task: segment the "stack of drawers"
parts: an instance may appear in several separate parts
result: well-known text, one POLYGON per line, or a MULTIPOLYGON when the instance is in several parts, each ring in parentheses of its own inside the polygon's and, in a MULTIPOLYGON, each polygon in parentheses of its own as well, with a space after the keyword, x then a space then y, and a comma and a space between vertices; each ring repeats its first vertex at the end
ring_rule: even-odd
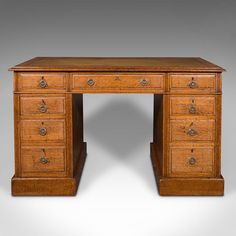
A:
POLYGON ((17 79, 15 83, 15 112, 15 122, 17 122, 16 140, 17 144, 16 153, 16 177, 66 177, 68 173, 66 146, 66 94, 66 73, 52 73, 48 72, 42 73, 34 73, 26 72, 17 74, 17 79))
POLYGON ((216 74, 173 74, 169 74, 169 87, 170 95, 168 95, 169 111, 167 125, 168 129, 167 142, 167 177, 183 177, 187 178, 204 177, 216 177, 219 175, 220 171, 218 164, 219 160, 215 161, 219 156, 218 148, 219 146, 217 138, 219 136, 220 126, 218 123, 218 116, 220 116, 220 110, 218 109, 220 101, 220 95, 216 95, 217 85, 216 74))

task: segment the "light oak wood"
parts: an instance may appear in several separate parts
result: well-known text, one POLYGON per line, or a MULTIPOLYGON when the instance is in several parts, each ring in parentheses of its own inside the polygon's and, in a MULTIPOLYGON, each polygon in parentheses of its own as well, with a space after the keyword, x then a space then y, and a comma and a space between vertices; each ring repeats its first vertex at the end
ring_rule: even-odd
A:
POLYGON ((170 123, 170 132, 171 140, 172 142, 177 141, 214 141, 215 139, 215 121, 210 119, 204 120, 186 119, 182 119, 180 120, 171 120, 170 123), (191 136, 190 134, 191 130, 194 130, 195 134, 191 136))
POLYGON ((66 90, 66 77, 65 73, 43 73, 45 72, 39 73, 34 73, 29 72, 25 73, 21 73, 17 74, 17 90, 19 91, 28 92, 26 91, 33 92, 42 92, 47 93, 49 90, 54 91, 61 91, 66 90), (41 80, 45 81, 45 87, 40 87, 40 82, 41 80))
POLYGON ((65 147, 41 147, 23 146, 21 149, 22 174, 21 176, 24 177, 45 177, 43 176, 52 177, 58 177, 62 176, 65 177, 66 175, 66 158, 65 147))
POLYGON ((213 172, 214 164, 214 147, 212 146, 202 146, 194 147, 192 146, 191 148, 185 147, 171 147, 170 149, 169 172, 169 176, 172 177, 214 177, 214 170, 213 172))
POLYGON ((36 94, 32 95, 32 93, 29 97, 29 95, 21 95, 20 98, 20 115, 23 116, 39 116, 43 118, 43 117, 48 116, 55 117, 55 115, 65 115, 65 96, 52 95, 42 96, 40 94, 36 94))
POLYGON ((191 96, 172 96, 170 99, 170 115, 173 116, 210 116, 214 116, 215 114, 215 96, 198 96, 195 95, 191 96))
POLYGON ((160 195, 224 195, 224 180, 221 174, 221 111, 222 73, 224 69, 201 58, 69 58, 38 57, 11 68, 14 72, 14 114, 15 136, 15 174, 12 180, 12 195, 17 196, 34 195, 39 196, 66 195, 75 195, 81 176, 86 157, 86 144, 83 136, 83 93, 147 93, 154 94, 153 142, 151 146, 151 156, 153 168, 160 195), (46 133, 42 133, 42 128, 46 128, 46 133))

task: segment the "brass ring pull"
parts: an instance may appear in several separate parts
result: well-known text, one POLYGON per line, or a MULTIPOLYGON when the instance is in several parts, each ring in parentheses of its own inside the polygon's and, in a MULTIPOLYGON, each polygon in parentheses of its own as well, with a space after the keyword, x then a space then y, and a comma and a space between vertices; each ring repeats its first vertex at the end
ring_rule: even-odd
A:
POLYGON ((187 135, 192 136, 193 136, 197 135, 197 131, 195 129, 191 128, 187 131, 187 135))
POLYGON ((197 82, 193 80, 195 78, 192 78, 192 81, 188 84, 189 88, 194 89, 198 87, 197 82))
POLYGON ((196 160, 194 157, 190 157, 188 161, 188 164, 192 166, 196 164, 197 161, 196 160))
POLYGON ((140 84, 143 86, 147 86, 149 82, 147 81, 149 80, 143 79, 140 81, 140 84))
POLYGON ((87 82, 87 83, 89 86, 93 86, 95 83, 96 82, 92 79, 89 79, 87 82))
POLYGON ((39 159, 40 163, 45 164, 49 163, 49 161, 47 157, 46 156, 42 156, 41 158, 40 156, 40 161, 39 159))
POLYGON ((45 127, 41 127, 40 129, 39 127, 39 133, 41 136, 45 136, 47 133, 47 129, 45 127))
POLYGON ((45 79, 44 78, 43 76, 42 78, 39 82, 39 87, 42 88, 46 88, 47 87, 47 83, 45 79))
POLYGON ((189 113, 192 114, 196 114, 196 105, 195 107, 192 103, 189 107, 189 113))
POLYGON ((39 111, 42 113, 46 113, 47 111, 47 107, 43 99, 42 101, 39 105, 39 111))

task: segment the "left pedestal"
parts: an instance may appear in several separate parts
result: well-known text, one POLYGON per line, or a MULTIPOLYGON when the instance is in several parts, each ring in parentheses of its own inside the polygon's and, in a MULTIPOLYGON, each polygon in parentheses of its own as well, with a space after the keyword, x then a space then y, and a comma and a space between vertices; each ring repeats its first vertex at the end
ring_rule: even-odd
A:
POLYGON ((14 78, 14 112, 15 134, 15 174, 12 180, 12 196, 40 195, 44 196, 55 195, 72 196, 76 194, 83 168, 86 156, 86 144, 83 140, 83 99, 82 94, 77 94, 73 95, 67 92, 68 78, 68 73, 44 72, 16 72, 14 78))

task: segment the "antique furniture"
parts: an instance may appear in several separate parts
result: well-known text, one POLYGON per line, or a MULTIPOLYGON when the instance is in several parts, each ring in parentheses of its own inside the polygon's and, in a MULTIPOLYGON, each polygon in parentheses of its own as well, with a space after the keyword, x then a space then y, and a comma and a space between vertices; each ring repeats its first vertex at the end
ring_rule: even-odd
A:
POLYGON ((15 134, 15 174, 12 180, 12 192, 13 196, 26 195, 75 195, 78 187, 86 156, 86 144, 83 138, 83 93, 145 93, 154 94, 154 107, 153 140, 151 144, 151 158, 156 181, 160 195, 224 195, 224 180, 221 174, 221 75, 224 69, 201 58, 96 58, 76 57, 37 57, 9 69, 14 72, 14 112, 15 134))

